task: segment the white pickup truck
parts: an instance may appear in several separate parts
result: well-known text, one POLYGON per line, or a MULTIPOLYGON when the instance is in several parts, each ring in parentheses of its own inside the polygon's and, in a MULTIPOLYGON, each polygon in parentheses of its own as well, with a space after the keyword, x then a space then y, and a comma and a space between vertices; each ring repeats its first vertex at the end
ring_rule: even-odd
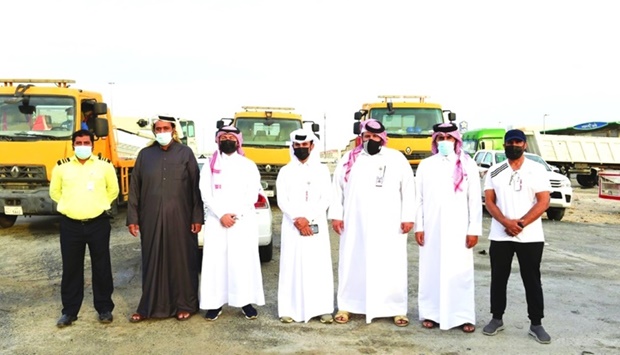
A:
MULTIPOLYGON (((554 171, 551 166, 546 163, 540 156, 530 153, 524 153, 525 157, 543 165, 548 172, 550 182, 552 190, 550 194, 550 202, 548 210, 546 211, 548 219, 560 221, 563 217, 565 213, 565 209, 570 207, 573 193, 570 180, 565 176, 554 171)), ((486 173, 491 166, 502 162, 506 160, 505 152, 501 150, 479 150, 474 154, 474 159, 479 167, 482 191, 482 199, 484 204, 484 182, 486 173)))

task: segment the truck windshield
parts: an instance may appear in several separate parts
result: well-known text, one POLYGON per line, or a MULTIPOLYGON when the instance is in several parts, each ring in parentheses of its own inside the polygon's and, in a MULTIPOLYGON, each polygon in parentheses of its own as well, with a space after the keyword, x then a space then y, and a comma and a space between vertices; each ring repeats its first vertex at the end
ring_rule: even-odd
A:
POLYGON ((388 136, 402 136, 406 135, 421 136, 430 136, 432 133, 433 125, 443 122, 443 114, 440 109, 432 108, 394 108, 392 112, 388 112, 388 108, 375 108, 370 110, 370 118, 375 119, 382 122, 386 129, 388 136))
POLYGON ((6 138, 14 137, 19 140, 38 139, 42 137, 51 138, 70 139, 74 126, 75 100, 70 97, 46 96, 29 96, 17 97, 10 95, 0 95, 0 135, 6 138))
POLYGON ((259 118, 244 118, 237 118, 234 125, 239 129, 242 134, 244 146, 263 146, 286 147, 290 146, 290 133, 302 127, 301 121, 292 119, 283 119, 275 118, 267 120, 263 117, 259 118))

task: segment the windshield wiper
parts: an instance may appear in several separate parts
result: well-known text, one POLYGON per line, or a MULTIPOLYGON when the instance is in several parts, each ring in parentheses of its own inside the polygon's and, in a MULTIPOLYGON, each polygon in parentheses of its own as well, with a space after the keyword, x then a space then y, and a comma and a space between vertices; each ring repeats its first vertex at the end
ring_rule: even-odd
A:
POLYGON ((9 135, 0 135, 0 139, 3 140, 9 141, 13 140, 13 136, 9 135))
POLYGON ((32 132, 28 132, 22 131, 23 132, 18 132, 14 134, 15 136, 28 137, 46 138, 51 140, 55 140, 63 138, 67 138, 65 137, 59 137, 54 135, 40 134, 32 132))

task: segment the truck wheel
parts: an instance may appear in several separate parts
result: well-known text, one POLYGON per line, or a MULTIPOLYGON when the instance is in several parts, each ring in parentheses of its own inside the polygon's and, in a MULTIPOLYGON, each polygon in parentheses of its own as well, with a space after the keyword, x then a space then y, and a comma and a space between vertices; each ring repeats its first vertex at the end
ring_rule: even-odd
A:
POLYGON ((17 217, 16 215, 12 215, 0 214, 0 227, 4 228, 8 228, 13 226, 15 224, 17 217))
POLYGON ((595 186, 597 183, 597 178, 598 180, 596 173, 595 175, 577 174, 576 179, 579 184, 583 187, 587 188, 591 188, 595 186))
POLYGON ((273 250, 273 240, 267 245, 263 246, 259 246, 259 251, 260 261, 263 262, 268 262, 272 260, 273 250))
POLYGON ((549 208, 546 212, 549 220, 553 220, 560 221, 563 217, 565 213, 565 208, 549 208))

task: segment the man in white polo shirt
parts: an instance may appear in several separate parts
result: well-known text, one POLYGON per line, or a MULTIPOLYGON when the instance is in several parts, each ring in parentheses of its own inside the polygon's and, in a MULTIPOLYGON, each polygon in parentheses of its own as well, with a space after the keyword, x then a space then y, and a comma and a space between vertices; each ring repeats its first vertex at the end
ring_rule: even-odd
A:
POLYGON ((548 208, 551 189, 546 170, 541 164, 525 158, 523 154, 527 146, 525 135, 521 130, 510 130, 505 133, 504 144, 507 161, 493 166, 487 173, 484 187, 486 208, 493 217, 490 230, 491 291, 490 291, 492 320, 483 328, 483 335, 495 335, 504 328, 502 317, 506 307, 506 292, 508 279, 510 275, 513 255, 517 255, 528 307, 528 316, 531 322, 529 333, 540 343, 547 344, 552 340, 541 325, 544 307, 540 270, 540 266, 544 245, 544 234, 542 226, 541 216, 548 208))

